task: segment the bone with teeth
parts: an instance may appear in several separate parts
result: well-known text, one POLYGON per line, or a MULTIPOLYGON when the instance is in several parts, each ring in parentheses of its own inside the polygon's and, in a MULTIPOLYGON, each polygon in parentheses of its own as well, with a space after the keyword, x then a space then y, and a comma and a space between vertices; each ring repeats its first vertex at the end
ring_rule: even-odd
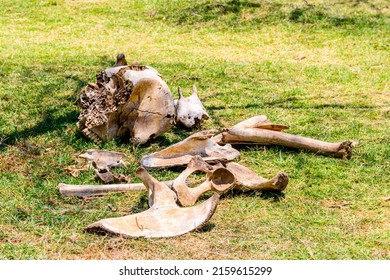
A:
POLYGON ((201 204, 195 206, 184 208, 178 206, 176 202, 177 198, 175 194, 169 187, 150 176, 144 168, 140 167, 137 171, 136 176, 141 179, 150 193, 149 200, 151 207, 146 211, 139 213, 122 217, 104 219, 94 223, 87 227, 86 230, 96 232, 106 232, 132 238, 143 237, 147 238, 172 237, 182 235, 195 229, 201 226, 209 220, 215 212, 219 199, 219 195, 215 194, 201 204))

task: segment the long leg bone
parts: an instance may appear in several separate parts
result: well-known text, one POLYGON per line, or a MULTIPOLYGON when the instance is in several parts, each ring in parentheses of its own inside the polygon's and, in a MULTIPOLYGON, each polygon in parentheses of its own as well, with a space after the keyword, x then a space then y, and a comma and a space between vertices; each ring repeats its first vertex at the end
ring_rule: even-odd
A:
POLYGON ((104 219, 94 223, 87 227, 86 230, 97 232, 107 232, 133 238, 142 237, 148 238, 171 237, 182 235, 195 229, 201 226, 209 220, 215 212, 219 199, 219 195, 215 194, 207 200, 200 204, 192 207, 184 208, 179 207, 176 203, 176 198, 175 194, 169 187, 150 176, 145 169, 141 167, 137 172, 137 176, 142 179, 145 185, 152 193, 152 206, 146 211, 139 213, 122 217, 104 219))
POLYGON ((193 205, 202 194, 209 191, 213 191, 220 194, 230 188, 234 183, 235 179, 232 173, 225 168, 218 168, 213 171, 213 167, 208 164, 199 156, 196 156, 192 158, 187 167, 172 183, 172 189, 174 189, 177 195, 178 201, 182 206, 188 206, 193 205), (207 173, 207 177, 205 181, 198 186, 192 188, 187 186, 187 179, 190 175, 197 171, 201 171, 207 173))
POLYGON ((207 162, 230 161, 240 156, 240 153, 229 144, 222 146, 217 144, 213 138, 215 131, 210 130, 196 133, 180 142, 160 151, 144 156, 141 160, 141 164, 146 168, 160 168, 184 165, 189 163, 193 156, 198 155, 202 157, 207 162))
MULTIPOLYGON (((92 185, 76 185, 61 183, 58 184, 60 193, 65 196, 88 197, 101 195, 109 193, 114 193, 131 191, 135 191, 146 190, 145 184, 141 183, 119 184, 92 185)), ((163 183, 169 187, 172 185, 172 181, 164 181, 163 183)))
POLYGON ((347 141, 336 143, 330 143, 310 138, 286 133, 278 131, 287 127, 286 126, 269 124, 264 119, 263 124, 253 121, 261 116, 257 116, 236 125, 231 128, 224 131, 219 139, 222 143, 239 144, 250 144, 273 145, 279 145, 308 151, 341 158, 350 158, 352 154, 352 147, 357 144, 351 141, 347 141))

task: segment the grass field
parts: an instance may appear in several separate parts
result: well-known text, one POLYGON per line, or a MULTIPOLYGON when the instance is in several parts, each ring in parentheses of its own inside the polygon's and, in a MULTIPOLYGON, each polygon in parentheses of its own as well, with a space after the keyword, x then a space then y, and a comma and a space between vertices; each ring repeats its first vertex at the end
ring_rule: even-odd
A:
MULTIPOLYGON (((283 0, 267 1, 222 0, 218 1, 115 1, 93 0, 88 1, 46 0, 36 1, 0 0, 0 259, 318 259, 390 259, 390 3, 384 0, 296 1, 283 0), (116 55, 123 52, 130 61, 136 60, 159 70, 175 95, 177 86, 181 87, 187 95, 194 83, 211 118, 204 124, 203 129, 228 127, 255 115, 267 115, 270 120, 290 126, 289 132, 331 142, 350 140, 359 141, 350 160, 342 160, 279 147, 242 147, 239 162, 251 168, 263 177, 270 178, 280 171, 286 172, 290 179, 287 189, 281 194, 254 192, 229 192, 221 197, 216 213, 203 228, 176 238, 162 239, 129 239, 85 233, 84 227, 102 218, 126 215, 147 209, 146 192, 116 194, 85 200, 61 196, 57 186, 59 182, 83 184, 95 183, 92 171, 84 171, 75 179, 65 169, 77 163, 78 155, 90 147, 125 152, 131 165, 118 171, 133 176, 142 156, 177 142, 195 131, 184 131, 176 128, 144 146, 135 147, 126 141, 112 141, 98 146, 84 138, 75 126, 80 109, 75 102, 80 91, 88 82, 94 82, 96 73, 114 64, 116 55)), ((150 172, 159 180, 173 179, 180 171, 176 169, 150 172)))

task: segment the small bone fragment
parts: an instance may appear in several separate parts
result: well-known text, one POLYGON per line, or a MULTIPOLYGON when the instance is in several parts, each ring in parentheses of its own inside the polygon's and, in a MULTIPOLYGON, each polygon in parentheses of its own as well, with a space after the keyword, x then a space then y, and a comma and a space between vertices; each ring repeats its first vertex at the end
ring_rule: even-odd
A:
POLYGON ((217 192, 219 195, 227 190, 234 184, 235 180, 234 175, 230 171, 225 168, 216 168, 214 171, 212 166, 208 164, 199 156, 196 156, 192 158, 187 167, 172 183, 172 189, 174 189, 177 195, 178 201, 182 206, 188 206, 193 205, 202 194, 211 191, 217 192), (205 181, 196 187, 188 187, 187 183, 187 179, 190 175, 197 171, 201 171, 207 173, 207 177, 205 181))
POLYGON ((176 195, 169 187, 150 176, 144 168, 140 167, 137 171, 136 176, 142 180, 147 188, 151 191, 152 195, 150 196, 152 206, 146 211, 139 213, 122 217, 104 219, 94 223, 87 227, 86 230, 94 232, 108 232, 114 234, 135 238, 142 237, 149 238, 172 237, 182 235, 195 229, 201 226, 209 220, 215 212, 219 199, 219 195, 215 194, 203 203, 192 207, 184 208, 179 207, 176 203, 176 195))
POLYGON ((176 123, 180 123, 189 128, 200 127, 203 120, 209 119, 209 116, 202 104, 199 98, 197 92, 195 84, 193 87, 193 92, 191 96, 184 98, 180 87, 178 87, 178 91, 179 97, 176 104, 176 123))
POLYGON ((222 137, 216 140, 221 140, 222 143, 239 144, 250 144, 273 145, 278 145, 305 150, 316 153, 342 158, 350 158, 352 154, 352 149, 356 144, 355 142, 347 141, 336 143, 331 143, 318 140, 307 137, 295 135, 278 131, 283 126, 277 125, 274 126, 267 124, 272 129, 276 127, 276 130, 271 130, 268 128, 264 128, 257 123, 251 121, 252 118, 243 122, 242 122, 223 132, 222 137))
POLYGON ((88 150, 84 153, 78 156, 80 157, 88 160, 89 164, 90 164, 96 169, 109 169, 113 167, 126 166, 126 164, 123 160, 126 156, 126 154, 118 152, 107 151, 101 150, 92 149, 88 150))
POLYGON ((207 162, 230 161, 240 156, 240 152, 236 150, 229 144, 222 146, 217 144, 215 140, 211 138, 216 132, 212 130, 198 132, 192 135, 182 141, 162 150, 142 157, 141 164, 146 168, 160 168, 185 165, 189 163, 193 156, 198 155, 202 157, 207 162))
POLYGON ((248 168, 244 166, 234 162, 230 162, 226 164, 226 168, 233 174, 236 180, 233 186, 234 189, 247 190, 253 190, 276 191, 283 191, 287 187, 288 181, 288 175, 283 172, 278 173, 276 176, 269 180, 259 176, 255 172, 248 168))
POLYGON ((127 154, 121 153, 108 151, 91 149, 84 153, 79 156, 79 157, 87 159, 89 163, 95 170, 95 174, 97 178, 101 181, 106 184, 110 183, 114 181, 114 177, 110 170, 113 167, 126 166, 126 163, 122 160, 127 154))

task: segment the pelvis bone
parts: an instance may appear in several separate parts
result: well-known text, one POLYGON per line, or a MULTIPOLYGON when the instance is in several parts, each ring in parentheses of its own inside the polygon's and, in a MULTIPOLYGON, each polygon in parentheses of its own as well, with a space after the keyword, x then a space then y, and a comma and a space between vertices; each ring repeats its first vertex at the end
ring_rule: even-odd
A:
POLYGON ((219 195, 215 194, 201 204, 192 207, 184 208, 179 207, 176 202, 177 196, 169 187, 150 176, 144 168, 140 167, 136 172, 136 176, 141 179, 150 193, 149 199, 150 208, 143 212, 122 217, 104 219, 93 224, 87 227, 88 231, 107 232, 133 238, 142 237, 148 238, 167 237, 172 237, 181 235, 191 231, 201 226, 209 220, 215 212, 219 199, 219 195))
POLYGON ((162 168, 176 166, 186 165, 189 163, 193 156, 198 155, 202 157, 207 162, 213 162, 230 161, 240 156, 240 153, 229 144, 222 146, 216 143, 216 141, 212 138, 216 133, 212 130, 195 133, 182 141, 162 150, 142 157, 141 161, 141 165, 148 169, 157 168, 162 168))
POLYGON ((193 89, 191 96, 184 98, 180 86, 178 89, 179 99, 177 100, 176 109, 176 123, 180 123, 189 128, 200 127, 203 120, 209 119, 209 116, 202 104, 198 96, 196 87, 194 84, 193 89))
POLYGON ((202 194, 209 191, 213 191, 219 194, 221 194, 229 189, 235 182, 235 177, 227 168, 221 167, 215 169, 210 165, 205 162, 200 156, 194 156, 191 160, 184 171, 172 182, 172 188, 176 193, 178 198, 178 202, 183 206, 188 206, 193 205, 202 194), (187 183, 187 179, 190 175, 196 171, 200 171, 206 173, 206 180, 202 183, 196 187, 189 187, 187 183))
POLYGON ((90 84, 82 90, 79 98, 82 108, 77 125, 83 134, 95 142, 99 142, 109 140, 118 137, 129 137, 132 142, 136 144, 142 144, 146 142, 151 138, 154 138, 169 130, 173 126, 175 119, 175 109, 173 97, 167 85, 162 79, 159 73, 151 67, 134 64, 129 66, 123 65, 126 61, 123 55, 118 55, 117 60, 116 67, 106 69, 101 73, 97 75, 97 84, 90 84))

